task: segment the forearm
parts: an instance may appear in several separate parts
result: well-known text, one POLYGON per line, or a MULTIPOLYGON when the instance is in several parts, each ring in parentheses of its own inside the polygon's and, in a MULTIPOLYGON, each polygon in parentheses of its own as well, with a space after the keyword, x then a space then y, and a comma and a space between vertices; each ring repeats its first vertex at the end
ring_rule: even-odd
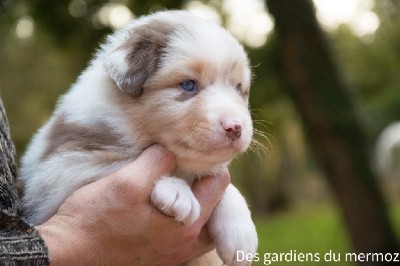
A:
POLYGON ((47 252, 47 247, 37 231, 24 222, 21 217, 21 211, 18 196, 14 184, 14 179, 16 175, 15 152, 9 133, 7 120, 0 98, 0 265, 48 265, 49 263, 47 252))

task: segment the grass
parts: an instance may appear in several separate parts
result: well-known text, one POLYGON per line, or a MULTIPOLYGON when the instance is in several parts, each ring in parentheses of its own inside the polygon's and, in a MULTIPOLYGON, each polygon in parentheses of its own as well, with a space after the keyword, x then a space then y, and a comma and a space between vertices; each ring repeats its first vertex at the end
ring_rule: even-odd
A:
MULTIPOLYGON (((351 251, 350 243, 342 220, 341 219, 339 210, 332 206, 327 204, 311 204, 292 211, 268 217, 262 217, 256 218, 256 224, 259 236, 259 247, 258 251, 259 257, 259 262, 253 262, 253 265, 269 265, 353 265, 345 260, 345 253, 351 251), (287 262, 284 257, 278 258, 271 254, 270 261, 264 261, 264 254, 268 253, 285 253, 287 260, 292 260, 292 262, 287 262), (340 253, 340 262, 329 262, 324 259, 325 253, 333 252, 337 259, 340 253), (299 258, 300 253, 308 253, 307 262, 305 256, 302 262, 293 262, 294 257, 299 258)), ((400 205, 391 208, 391 217, 398 236, 400 236, 400 205)))

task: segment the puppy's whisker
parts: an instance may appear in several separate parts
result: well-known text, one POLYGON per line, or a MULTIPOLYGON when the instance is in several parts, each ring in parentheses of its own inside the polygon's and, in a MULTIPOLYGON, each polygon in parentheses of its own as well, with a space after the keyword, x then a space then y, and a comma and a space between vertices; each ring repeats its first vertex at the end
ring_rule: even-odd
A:
MULTIPOLYGON (((257 125, 259 125, 266 130, 269 130, 268 126, 266 121, 262 120, 253 120, 253 123, 257 125)), ((271 124, 273 123, 268 123, 271 124)), ((268 134, 267 132, 266 134, 268 134)))
POLYGON ((272 143, 269 138, 268 136, 272 137, 271 136, 270 134, 264 132, 257 129, 253 129, 253 132, 255 136, 252 140, 251 147, 254 149, 258 149, 264 152, 265 156, 266 154, 268 158, 271 158, 274 150, 273 147, 272 143), (266 146, 262 141, 257 139, 258 136, 268 144, 266 146))
POLYGON ((252 115, 257 115, 254 113, 255 111, 258 112, 262 113, 266 111, 262 109, 257 109, 253 108, 249 110, 252 115))
POLYGON ((246 153, 252 152, 257 155, 258 159, 259 158, 261 157, 260 150, 256 145, 256 143, 252 140, 251 144, 248 149, 247 151, 246 149, 246 153))
POLYGON ((272 135, 264 131, 259 130, 254 128, 253 131, 256 135, 261 136, 267 140, 269 142, 270 142, 268 137, 272 137, 272 135))
POLYGON ((267 158, 271 158, 272 157, 270 152, 268 148, 262 143, 256 139, 254 137, 252 140, 251 146, 251 150, 257 154, 257 156, 261 157, 261 151, 267 158))
POLYGON ((272 143, 269 138, 268 136, 272 137, 273 136, 262 131, 260 131, 256 129, 253 130, 255 131, 253 131, 256 136, 259 136, 267 142, 269 148, 270 147, 273 154, 274 150, 272 143))
POLYGON ((253 122, 255 122, 266 125, 274 125, 274 123, 259 119, 254 119, 253 122))

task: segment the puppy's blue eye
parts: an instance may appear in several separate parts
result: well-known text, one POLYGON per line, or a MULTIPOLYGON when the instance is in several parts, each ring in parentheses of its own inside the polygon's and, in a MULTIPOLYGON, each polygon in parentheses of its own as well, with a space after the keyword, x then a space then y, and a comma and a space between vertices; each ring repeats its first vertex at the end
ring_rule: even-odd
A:
POLYGON ((183 81, 180 85, 182 88, 183 89, 187 91, 191 91, 189 92, 196 90, 197 86, 195 81, 193 80, 185 80, 187 81, 183 81))

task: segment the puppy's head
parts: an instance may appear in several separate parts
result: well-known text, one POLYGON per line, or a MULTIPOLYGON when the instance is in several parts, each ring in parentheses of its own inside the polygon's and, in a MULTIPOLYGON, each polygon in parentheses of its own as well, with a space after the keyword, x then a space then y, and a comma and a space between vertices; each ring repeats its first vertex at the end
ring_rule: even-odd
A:
POLYGON ((247 57, 242 47, 229 33, 219 26, 195 17, 183 11, 157 13, 138 20, 112 37, 110 43, 116 43, 105 59, 107 71, 118 89, 114 91, 132 132, 145 142, 162 144, 175 153, 178 159, 198 171, 205 167, 229 161, 233 156, 246 150, 251 142, 252 132, 252 123, 248 108, 248 101, 250 82, 250 71, 247 57))

